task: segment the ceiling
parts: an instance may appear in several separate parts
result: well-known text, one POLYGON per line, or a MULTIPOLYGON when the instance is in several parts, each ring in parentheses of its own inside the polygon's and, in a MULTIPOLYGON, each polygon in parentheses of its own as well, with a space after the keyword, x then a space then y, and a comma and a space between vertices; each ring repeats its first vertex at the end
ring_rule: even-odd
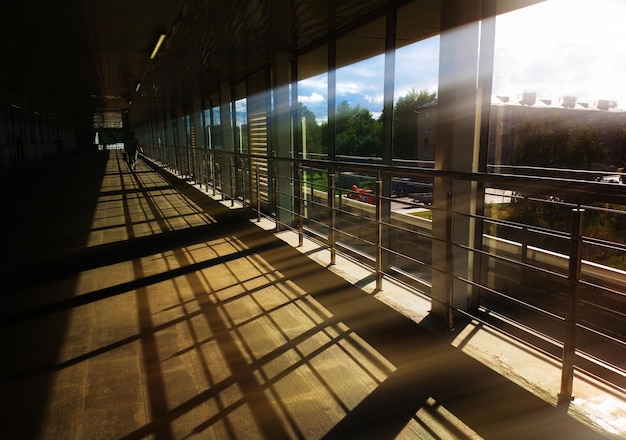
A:
MULTIPOLYGON (((289 1, 245 0, 9 0, 0 5, 1 41, 0 90, 16 100, 34 100, 41 96, 65 102, 86 115, 99 114, 106 120, 108 115, 119 115, 129 109, 133 111, 143 104, 167 106, 193 96, 208 97, 219 90, 219 81, 237 81, 270 65, 272 53, 280 51, 298 54, 309 51, 325 41, 329 32, 329 16, 334 21, 335 33, 344 37, 338 44, 338 56, 349 53, 351 57, 364 57, 384 46, 384 23, 375 19, 384 13, 388 0, 293 0, 289 1), (149 58, 160 32, 168 34, 164 44, 154 61, 149 58), (329 5, 333 5, 333 13, 329 15, 329 5)), ((438 31, 440 0, 417 0, 410 2, 399 0, 398 4, 407 4, 416 20, 398 20, 398 36, 407 42, 432 35, 438 31)), ((537 0, 497 0, 499 12, 530 4, 537 0)), ((326 60, 322 55, 319 68, 324 69, 326 60)))
POLYGON ((3 92, 8 93, 15 99, 24 101, 36 96, 44 96, 56 103, 61 102, 88 113, 113 111, 119 115, 121 110, 127 107, 135 92, 137 82, 146 76, 155 65, 150 59, 150 54, 155 44, 158 32, 171 30, 186 0, 12 0, 0 6, 2 64, 0 68, 3 92))

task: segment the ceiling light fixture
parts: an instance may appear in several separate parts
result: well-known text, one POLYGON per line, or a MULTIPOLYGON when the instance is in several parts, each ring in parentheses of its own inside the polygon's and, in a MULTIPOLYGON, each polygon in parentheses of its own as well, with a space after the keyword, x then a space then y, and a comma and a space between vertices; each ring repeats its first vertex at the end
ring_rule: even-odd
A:
POLYGON ((141 82, 137 82, 136 88, 135 91, 138 92, 141 86, 141 82))
POLYGON ((161 33, 158 38, 157 42, 150 56, 150 59, 154 59, 156 56, 167 34, 161 33))

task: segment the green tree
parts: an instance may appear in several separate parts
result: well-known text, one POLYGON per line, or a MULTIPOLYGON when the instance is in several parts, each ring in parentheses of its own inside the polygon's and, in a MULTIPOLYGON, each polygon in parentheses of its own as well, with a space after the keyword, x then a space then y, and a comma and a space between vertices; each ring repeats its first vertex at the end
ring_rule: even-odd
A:
MULTIPOLYGON (((366 109, 359 106, 351 107, 349 103, 344 100, 337 107, 335 122, 336 132, 335 144, 336 154, 340 155, 363 156, 380 156, 382 153, 382 131, 381 122, 374 119, 371 113, 366 109)), ((322 145, 327 148, 328 123, 323 123, 321 127, 322 137, 322 145)))
POLYGON ((601 139, 598 130, 588 126, 577 127, 562 117, 543 121, 526 121, 519 130, 517 143, 514 154, 514 164, 543 167, 582 169, 605 169, 608 152, 601 139))
MULTIPOLYGON (((515 153, 515 164, 522 165, 576 169, 606 169, 608 156, 608 152, 601 139, 598 129, 588 126, 579 127, 564 119, 552 119, 552 120, 528 122, 521 127, 515 153)), ((511 204, 500 218, 515 222, 526 223, 540 227, 564 231, 568 231, 571 223, 571 208, 566 205, 550 203, 542 200, 528 200, 526 204, 518 203, 511 204)), ((613 210, 596 211, 591 209, 585 216, 585 235, 607 240, 620 242, 626 230, 626 226, 618 212, 624 208, 616 205, 599 206, 613 210)), ((569 250, 569 243, 548 234, 528 235, 528 244, 566 254, 569 250)), ((590 247, 588 257, 591 261, 623 268, 624 261, 619 251, 590 247)), ((522 242, 523 236, 522 231, 512 228, 501 228, 497 233, 502 237, 522 242)))
POLYGON ((514 164, 519 165, 550 167, 566 167, 564 158, 571 156, 567 152, 569 145, 570 130, 566 120, 562 118, 538 121, 525 121, 518 130, 518 140, 514 154, 514 164))
POLYGON ((315 114, 304 105, 301 107, 301 117, 305 118, 306 142, 306 149, 307 153, 324 153, 322 145, 322 134, 320 125, 317 122, 315 114))
POLYGON ((625 127, 622 131, 621 144, 621 149, 619 154, 618 152, 618 160, 621 164, 626 165, 626 129, 625 127))
POLYGON ((569 150, 570 156, 567 161, 568 167, 575 168, 580 168, 596 170, 605 170, 608 158, 608 151, 602 141, 598 130, 589 126, 585 126, 578 130, 572 142, 571 149, 569 150))
POLYGON ((417 158, 417 141, 418 125, 416 112, 417 108, 434 100, 437 94, 424 89, 417 93, 413 88, 407 94, 399 98, 394 108, 394 124, 393 155, 394 158, 413 159, 417 158))

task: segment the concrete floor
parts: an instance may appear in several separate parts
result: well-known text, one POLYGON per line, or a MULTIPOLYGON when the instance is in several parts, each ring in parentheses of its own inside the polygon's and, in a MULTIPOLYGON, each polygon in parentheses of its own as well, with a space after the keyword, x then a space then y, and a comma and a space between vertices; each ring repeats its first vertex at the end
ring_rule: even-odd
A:
MULTIPOLYGON (((0 338, 4 351, 0 369, 1 430, 3 438, 45 439, 322 438, 396 438, 589 439, 621 436, 606 430, 602 432, 557 409, 546 399, 520 385, 521 374, 502 374, 490 362, 482 344, 462 332, 445 336, 431 329, 425 299, 395 296, 392 286, 376 293, 368 287, 371 277, 346 266, 328 268, 323 262, 323 251, 310 242, 303 248, 292 247, 293 234, 275 233, 179 179, 141 162, 135 172, 130 172, 118 151, 77 154, 15 172, 3 179, 4 220, 0 338)), ((495 352, 513 353, 502 337, 491 335, 495 352)), ((471 324, 462 330, 475 334, 471 324)))

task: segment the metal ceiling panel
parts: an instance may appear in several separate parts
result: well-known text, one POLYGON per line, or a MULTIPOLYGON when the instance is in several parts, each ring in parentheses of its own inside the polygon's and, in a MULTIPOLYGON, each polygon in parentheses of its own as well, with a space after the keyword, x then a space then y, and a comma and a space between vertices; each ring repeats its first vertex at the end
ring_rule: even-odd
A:
MULTIPOLYGON (((92 112, 125 111, 132 100, 131 112, 142 113, 155 106, 169 107, 172 103, 216 94, 221 81, 243 81, 248 75, 270 67, 273 53, 284 50, 295 56, 317 50, 322 55, 329 37, 340 39, 338 54, 342 65, 376 54, 384 45, 384 13, 389 0, 229 0, 21 0, 4 2, 0 8, 0 35, 1 41, 0 92, 18 97, 31 95, 62 96, 64 101, 70 101, 77 111, 92 112), (151 61, 150 54, 160 31, 168 35, 158 56, 151 61)), ((398 22, 398 44, 402 45, 438 33, 440 0, 398 0, 404 16, 398 22), (412 16, 406 21, 405 13, 412 16)), ((533 4, 539 0, 497 0, 498 14, 533 4)), ((321 56, 318 65, 307 65, 306 72, 323 71, 326 60, 321 56)))

